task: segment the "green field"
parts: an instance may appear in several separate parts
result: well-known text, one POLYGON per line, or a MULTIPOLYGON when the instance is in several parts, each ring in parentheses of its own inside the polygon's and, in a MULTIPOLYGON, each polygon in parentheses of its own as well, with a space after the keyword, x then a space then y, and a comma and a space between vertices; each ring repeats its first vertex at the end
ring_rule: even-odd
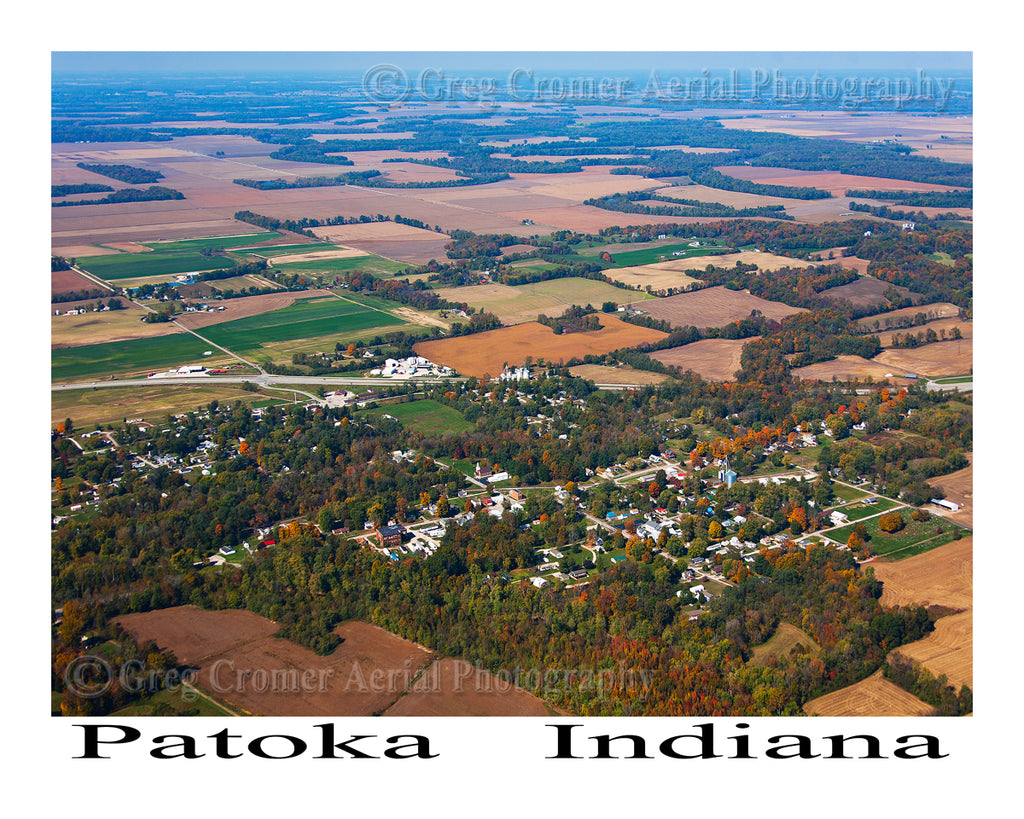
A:
MULTIPOLYGON (((476 425, 466 420, 457 410, 429 399, 422 399, 407 403, 388 405, 365 411, 364 414, 374 416, 389 415, 397 419, 402 425, 424 433, 436 435, 455 434, 476 430, 476 425)), ((474 469, 469 468, 469 475, 474 469)))
POLYGON ((708 247, 692 248, 687 244, 678 244, 633 251, 619 252, 610 251, 615 267, 625 267, 651 264, 664 261, 668 261, 720 254, 725 252, 726 248, 716 247, 708 247), (679 255, 672 255, 676 251, 684 251, 679 255))
POLYGON ((214 237, 162 242, 143 242, 145 246, 150 247, 155 251, 161 252, 176 251, 197 251, 203 248, 223 249, 236 248, 277 238, 283 234, 271 231, 260 233, 221 237, 214 237))
POLYGON ((201 333, 215 343, 237 352, 259 350, 269 343, 335 335, 395 325, 406 324, 401 319, 363 304, 330 297, 311 299, 300 299, 288 307, 258 315, 210 326, 202 329, 201 333))
POLYGON ((200 364, 208 367, 217 363, 234 360, 215 349, 212 356, 204 357, 203 352, 211 349, 210 345, 190 334, 181 332, 163 336, 89 345, 53 350, 51 354, 51 379, 59 383, 101 376, 165 370, 188 364, 200 364))
MULTIPOLYGON (((954 525, 934 517, 926 521, 920 522, 910 519, 910 510, 903 510, 902 515, 907 524, 900 531, 890 534, 882 532, 878 525, 878 518, 872 518, 861 522, 869 536, 868 546, 874 555, 887 556, 897 560, 930 550, 953 540, 954 525), (943 529, 940 534, 938 528, 943 529)), ((832 539, 845 544, 857 524, 851 524, 840 529, 831 530, 827 534, 832 539)))
POLYGON ((843 500, 849 502, 862 499, 868 497, 868 493, 847 485, 839 483, 833 483, 832 487, 835 497, 843 500))
POLYGON ((165 253, 151 252, 149 253, 126 253, 115 255, 90 257, 77 260, 78 266, 90 273, 106 280, 115 280, 139 277, 178 274, 209 270, 229 268, 237 264, 234 260, 217 256, 204 256, 196 252, 165 253))
POLYGON ((377 272, 387 274, 394 274, 409 268, 409 264, 395 261, 374 255, 369 254, 364 256, 344 258, 335 258, 274 264, 273 268, 279 270, 309 271, 339 273, 358 269, 369 272, 377 272))

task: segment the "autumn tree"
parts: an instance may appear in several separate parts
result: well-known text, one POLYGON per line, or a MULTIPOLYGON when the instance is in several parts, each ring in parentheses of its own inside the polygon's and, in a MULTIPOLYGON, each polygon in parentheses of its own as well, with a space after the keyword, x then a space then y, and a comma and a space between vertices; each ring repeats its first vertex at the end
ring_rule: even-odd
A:
POLYGON ((883 532, 890 533, 894 533, 900 530, 905 526, 905 522, 899 511, 894 511, 883 514, 879 519, 879 527, 883 532))

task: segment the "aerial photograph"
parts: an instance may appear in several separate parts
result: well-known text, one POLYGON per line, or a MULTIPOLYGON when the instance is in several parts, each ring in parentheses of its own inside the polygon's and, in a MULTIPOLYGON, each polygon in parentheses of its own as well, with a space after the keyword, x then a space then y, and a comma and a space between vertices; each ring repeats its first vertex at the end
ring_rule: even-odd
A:
POLYGON ((973 108, 973 52, 52 52, 50 87, 50 714, 56 717, 890 717, 973 716, 973 108))

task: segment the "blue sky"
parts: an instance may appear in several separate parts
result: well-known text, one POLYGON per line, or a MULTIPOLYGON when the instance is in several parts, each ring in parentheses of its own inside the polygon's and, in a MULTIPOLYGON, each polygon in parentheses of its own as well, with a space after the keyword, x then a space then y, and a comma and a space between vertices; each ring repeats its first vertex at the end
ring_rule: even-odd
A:
POLYGON ((922 70, 963 73, 972 69, 972 52, 597 52, 570 51, 558 52, 52 52, 52 69, 56 72, 85 72, 191 71, 202 72, 241 71, 262 73, 277 71, 362 71, 378 62, 392 62, 409 71, 441 65, 448 71, 505 71, 529 61, 532 68, 546 70, 663 70, 686 71, 766 68, 793 71, 909 71, 922 70))

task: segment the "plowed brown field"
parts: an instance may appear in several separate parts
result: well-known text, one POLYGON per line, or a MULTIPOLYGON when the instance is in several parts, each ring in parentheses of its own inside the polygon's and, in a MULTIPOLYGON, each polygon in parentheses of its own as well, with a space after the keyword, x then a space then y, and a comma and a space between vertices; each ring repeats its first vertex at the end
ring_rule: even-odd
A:
POLYGON ((469 336, 421 342, 413 346, 416 353, 434 362, 446 365, 465 375, 482 377, 486 374, 497 377, 504 365, 519 366, 528 356, 554 363, 562 362, 589 354, 602 354, 614 350, 664 338, 666 333, 629 324, 611 315, 601 315, 601 330, 556 335, 550 327, 534 322, 530 322, 479 333, 469 336))
POLYGON ((709 339, 653 353, 649 356, 665 364, 679 367, 682 371, 691 370, 700 375, 704 380, 723 382, 733 380, 735 372, 741 368, 740 360, 743 346, 755 338, 733 340, 725 339, 709 339))
POLYGON ((936 712, 934 708, 884 678, 880 670, 860 682, 807 702, 803 708, 805 714, 829 717, 848 716, 858 717, 873 716, 909 716, 930 715, 936 712))
POLYGON ((765 317, 776 321, 805 310, 779 303, 765 300, 743 291, 735 291, 720 287, 712 287, 633 305, 654 318, 667 321, 674 327, 694 326, 698 328, 719 327, 749 317, 752 311, 757 310, 765 317))

